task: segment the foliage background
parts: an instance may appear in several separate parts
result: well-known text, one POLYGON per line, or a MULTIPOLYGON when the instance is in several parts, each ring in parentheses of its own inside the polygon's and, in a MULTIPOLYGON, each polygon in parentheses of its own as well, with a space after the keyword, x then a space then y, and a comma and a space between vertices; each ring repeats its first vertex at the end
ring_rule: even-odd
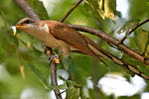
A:
MULTIPOLYGON (((21 96, 21 94, 25 88, 32 88, 32 90, 36 90, 35 97, 38 97, 38 99, 46 99, 49 92, 52 88, 49 83, 49 71, 48 58, 43 52, 43 48, 42 43, 30 36, 25 33, 20 32, 15 36, 13 36, 10 26, 14 25, 20 19, 26 16, 22 10, 15 4, 13 0, 0 0, 0 62, 0 66, 1 70, 4 70, 0 74, 0 99, 19 99, 21 96), (25 74, 25 78, 22 77, 19 70, 19 67, 24 68, 25 74)), ((110 7, 107 2, 106 8, 102 9, 97 5, 100 0, 87 0, 76 9, 75 10, 66 21, 65 23, 78 24, 89 26, 98 29, 108 32, 111 36, 115 36, 116 34, 120 34, 120 31, 126 31, 127 29, 132 27, 132 25, 149 17, 148 9, 149 5, 148 0, 128 0, 130 7, 128 19, 122 18, 120 12, 116 11, 116 7, 115 0, 111 0, 110 7), (119 16, 119 18, 114 17, 113 15, 119 16)), ((96 61, 91 57, 75 53, 72 53, 72 63, 66 62, 67 67, 67 71, 71 74, 71 81, 66 81, 62 88, 66 88, 68 84, 70 96, 67 97, 74 96, 71 99, 76 99, 77 96, 81 94, 85 98, 81 90, 86 84, 86 78, 91 77, 94 83, 97 83, 100 77, 107 73, 113 72, 117 72, 122 73, 127 76, 130 76, 126 70, 110 61, 104 60, 108 65, 108 67, 101 63, 96 61)), ((42 19, 60 20, 68 10, 77 0, 55 0, 55 3, 52 4, 48 3, 46 7, 47 9, 44 8, 42 3, 37 0, 28 0, 29 3, 40 17, 42 19), (53 11, 51 11, 51 6, 53 7, 53 11)), ((140 53, 144 52, 146 46, 147 46, 146 57, 149 57, 149 24, 144 25, 135 32, 133 36, 129 37, 127 45, 140 53)), ((99 44, 103 48, 108 51, 112 52, 114 55, 122 57, 125 60, 136 66, 143 72, 148 75, 149 69, 148 67, 133 59, 119 51, 109 46, 101 39, 89 34, 83 33, 88 36, 99 44)), ((96 99, 98 96, 95 95, 95 93, 100 93, 99 96, 103 99, 110 99, 111 97, 105 96, 102 92, 98 92, 93 89, 89 89, 90 99, 96 99)), ((139 99, 139 95, 134 96, 130 99, 139 99)), ((60 69, 64 69, 64 67, 60 65, 58 68, 60 69)), ((148 87, 144 90, 149 91, 148 87)), ((126 98, 128 97, 122 97, 122 99, 126 98)))

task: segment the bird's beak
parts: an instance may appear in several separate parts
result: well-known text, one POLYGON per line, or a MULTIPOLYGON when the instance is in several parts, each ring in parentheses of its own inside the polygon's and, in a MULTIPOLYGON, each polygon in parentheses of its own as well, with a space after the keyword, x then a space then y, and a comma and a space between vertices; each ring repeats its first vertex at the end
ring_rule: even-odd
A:
POLYGON ((15 25, 16 29, 23 29, 27 27, 25 25, 17 24, 16 23, 16 27, 15 25))
POLYGON ((12 31, 13 29, 13 34, 15 37, 17 29, 19 30, 24 29, 28 26, 20 24, 15 24, 17 25, 11 27, 12 31))

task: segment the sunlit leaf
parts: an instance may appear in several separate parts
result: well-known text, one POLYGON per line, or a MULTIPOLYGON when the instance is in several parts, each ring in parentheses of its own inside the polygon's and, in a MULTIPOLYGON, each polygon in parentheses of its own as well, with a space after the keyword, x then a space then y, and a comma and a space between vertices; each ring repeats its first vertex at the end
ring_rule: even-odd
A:
POLYGON ((145 31, 142 29, 141 29, 137 31, 136 34, 136 41, 139 48, 142 53, 145 51, 147 46, 149 46, 149 32, 145 31))

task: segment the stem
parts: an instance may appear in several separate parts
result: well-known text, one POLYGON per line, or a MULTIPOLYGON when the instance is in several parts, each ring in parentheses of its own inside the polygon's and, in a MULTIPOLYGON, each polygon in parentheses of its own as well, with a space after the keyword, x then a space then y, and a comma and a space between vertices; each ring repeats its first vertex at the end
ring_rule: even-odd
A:
POLYGON ((78 0, 78 1, 75 5, 71 6, 73 7, 69 9, 69 10, 65 15, 60 21, 61 22, 63 22, 67 19, 65 18, 69 18, 68 17, 75 9, 76 8, 80 5, 83 0, 78 0))
MULTIPOLYGON (((57 70, 56 66, 57 68, 56 63, 52 62, 51 61, 50 67, 51 65, 51 80, 52 86, 58 86, 57 79, 57 70)), ((55 95, 57 99, 62 99, 62 97, 59 89, 57 88, 55 88, 54 91, 55 95)))
POLYGON ((35 20, 40 20, 39 16, 35 13, 33 9, 30 7, 26 1, 27 0, 14 0, 20 7, 23 11, 24 10, 27 15, 31 18, 35 20))
POLYGON ((131 33, 144 24, 148 22, 149 22, 149 19, 147 19, 143 21, 138 24, 134 25, 135 26, 131 29, 127 29, 129 30, 127 31, 125 36, 121 39, 120 43, 123 43, 131 33))

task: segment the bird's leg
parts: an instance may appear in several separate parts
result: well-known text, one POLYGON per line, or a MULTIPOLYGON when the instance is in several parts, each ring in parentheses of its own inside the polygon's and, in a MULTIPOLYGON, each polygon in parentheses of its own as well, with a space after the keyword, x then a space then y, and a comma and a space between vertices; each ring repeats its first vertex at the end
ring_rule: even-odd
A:
POLYGON ((65 70, 68 70, 69 66, 72 65, 72 61, 70 55, 70 50, 69 46, 64 46, 66 47, 62 46, 59 48, 59 52, 61 63, 61 64, 65 70))
POLYGON ((53 61, 55 62, 53 63, 59 64, 60 63, 59 58, 59 57, 56 52, 56 51, 51 48, 47 47, 44 49, 44 53, 50 58, 48 58, 50 63, 53 61))
POLYGON ((44 52, 48 57, 48 59, 50 62, 51 63, 52 49, 52 48, 45 46, 44 52))
POLYGON ((60 63, 59 56, 57 55, 52 55, 49 59, 50 62, 54 61, 55 64, 59 64, 60 63))

